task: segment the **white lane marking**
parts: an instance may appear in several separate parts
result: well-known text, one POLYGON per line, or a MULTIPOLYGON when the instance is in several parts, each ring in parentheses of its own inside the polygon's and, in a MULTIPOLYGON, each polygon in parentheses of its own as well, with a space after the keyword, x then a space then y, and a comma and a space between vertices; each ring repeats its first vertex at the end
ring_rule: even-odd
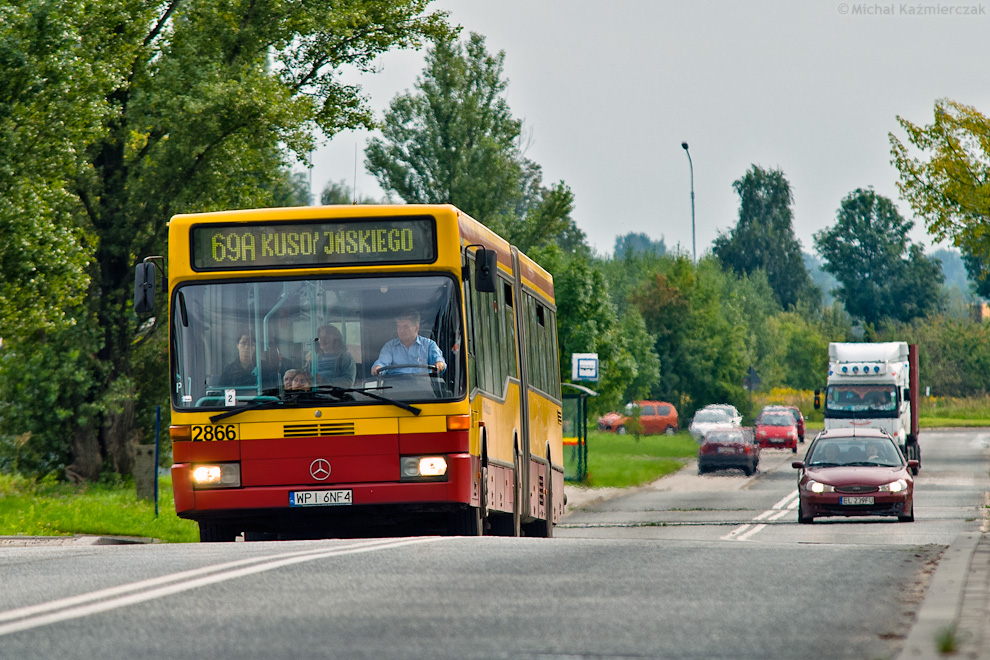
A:
MULTIPOLYGON (((185 579, 256 563, 288 557, 294 557, 326 552, 325 548, 304 550, 249 558, 217 564, 108 588, 88 593, 31 606, 0 612, 0 622, 21 618, 44 612, 51 611, 102 599, 185 579)), ((379 545, 383 541, 375 540, 349 544, 347 548, 360 548, 372 545, 379 545)))
POLYGON ((363 542, 329 550, 310 550, 279 554, 229 562, 141 581, 28 607, 0 612, 0 620, 21 619, 0 626, 0 636, 62 621, 91 615, 163 597, 220 582, 312 560, 400 547, 408 545, 438 541, 439 537, 363 542), (154 585, 165 585, 151 589, 154 585))
POLYGON ((721 540, 738 540, 737 537, 751 527, 751 525, 747 523, 740 526, 728 534, 721 537, 720 536, 721 540))
POLYGON ((771 508, 776 510, 788 507, 790 501, 798 497, 798 491, 796 490, 789 494, 777 503, 772 506, 771 508))
MULTIPOLYGON (((799 494, 796 489, 776 503, 772 507, 753 518, 754 522, 778 520, 794 510, 799 504, 799 494)), ((764 523, 758 524, 745 523, 726 535, 722 536, 721 540, 744 542, 768 526, 764 523)))
POLYGON ((792 512, 790 509, 785 509, 778 512, 769 518, 770 521, 774 521, 779 519, 792 512))
POLYGON ((746 540, 757 533, 763 529, 768 525, 764 524, 759 524, 761 525, 756 525, 753 529, 738 537, 736 540, 741 542, 746 540))

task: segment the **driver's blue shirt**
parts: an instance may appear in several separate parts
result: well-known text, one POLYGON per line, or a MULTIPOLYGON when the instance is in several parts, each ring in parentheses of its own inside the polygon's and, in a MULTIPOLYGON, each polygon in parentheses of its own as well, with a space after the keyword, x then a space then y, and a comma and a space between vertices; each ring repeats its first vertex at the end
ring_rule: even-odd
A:
MULTIPOLYGON (((440 349, 436 342, 426 337, 418 336, 408 349, 397 337, 385 343, 381 350, 378 358, 371 366, 387 367, 393 364, 420 364, 424 366, 435 364, 439 361, 446 362, 440 349)), ((398 368, 389 373, 426 373, 426 371, 412 368, 398 368)))

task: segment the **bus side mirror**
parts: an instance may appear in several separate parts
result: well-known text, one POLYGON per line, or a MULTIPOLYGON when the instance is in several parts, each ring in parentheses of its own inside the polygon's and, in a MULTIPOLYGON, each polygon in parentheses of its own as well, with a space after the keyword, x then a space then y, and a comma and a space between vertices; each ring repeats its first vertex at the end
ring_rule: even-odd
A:
POLYGON ((814 406, 815 410, 821 410, 821 389, 814 389, 814 406))
POLYGON ((497 255, 495 251, 481 247, 476 253, 475 275, 474 288, 480 292, 489 292, 494 293, 496 289, 497 255))
POLYGON ((903 387, 903 396, 902 401, 906 402, 910 402, 911 400, 910 392, 910 388, 905 387, 904 389, 903 387))
POLYGON ((138 314, 148 314, 153 311, 155 300, 155 281, 156 277, 155 266, 154 262, 144 262, 137 264, 135 270, 134 303, 134 311, 138 314))

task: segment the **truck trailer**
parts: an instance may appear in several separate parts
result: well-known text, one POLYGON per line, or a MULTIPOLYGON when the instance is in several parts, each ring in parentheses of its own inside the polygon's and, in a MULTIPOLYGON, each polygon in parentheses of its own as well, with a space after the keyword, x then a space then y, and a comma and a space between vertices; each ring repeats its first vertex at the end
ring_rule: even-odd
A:
MULTIPOLYGON (((829 369, 824 401, 824 429, 843 428, 875 428, 884 430, 892 436, 907 459, 918 461, 918 467, 911 470, 916 475, 921 468, 921 452, 919 442, 918 403, 918 362, 917 345, 900 342, 870 343, 842 343, 834 342, 829 344, 829 369)), ((816 390, 815 408, 821 407, 820 391, 816 390)))

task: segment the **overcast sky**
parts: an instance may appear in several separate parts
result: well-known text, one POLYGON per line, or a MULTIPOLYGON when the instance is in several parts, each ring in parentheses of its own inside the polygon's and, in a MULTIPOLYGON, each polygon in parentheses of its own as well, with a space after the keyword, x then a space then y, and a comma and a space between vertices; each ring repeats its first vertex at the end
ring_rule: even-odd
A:
MULTIPOLYGON (((898 198, 896 169, 890 164, 889 131, 904 139, 895 118, 899 115, 916 124, 931 124, 935 99, 946 97, 990 113, 990 1, 921 0, 921 4, 777 0, 736 2, 640 0, 437 0, 430 7, 449 11, 452 22, 485 36, 489 52, 504 51, 508 102, 515 117, 523 120, 532 140, 525 155, 542 166, 546 185, 563 179, 576 195, 573 218, 599 253, 611 253, 616 236, 639 231, 691 253, 690 163, 680 143, 688 141, 694 166, 695 218, 698 256, 710 251, 713 238, 736 225, 739 200, 731 185, 753 164, 782 170, 794 191, 794 231, 806 252, 813 252, 813 233, 833 224, 841 199, 856 188, 869 186, 896 201, 904 217, 913 218, 908 206, 898 198), (942 15, 911 15, 920 10, 942 15)), ((359 196, 385 197, 374 178, 363 169, 366 132, 345 132, 320 148, 314 156, 313 187, 316 196, 328 180, 354 182, 359 196)), ((424 65, 422 52, 389 54, 381 59, 379 74, 357 78, 380 117, 396 94, 412 89, 424 65)), ((931 245, 920 219, 911 239, 931 245)))

